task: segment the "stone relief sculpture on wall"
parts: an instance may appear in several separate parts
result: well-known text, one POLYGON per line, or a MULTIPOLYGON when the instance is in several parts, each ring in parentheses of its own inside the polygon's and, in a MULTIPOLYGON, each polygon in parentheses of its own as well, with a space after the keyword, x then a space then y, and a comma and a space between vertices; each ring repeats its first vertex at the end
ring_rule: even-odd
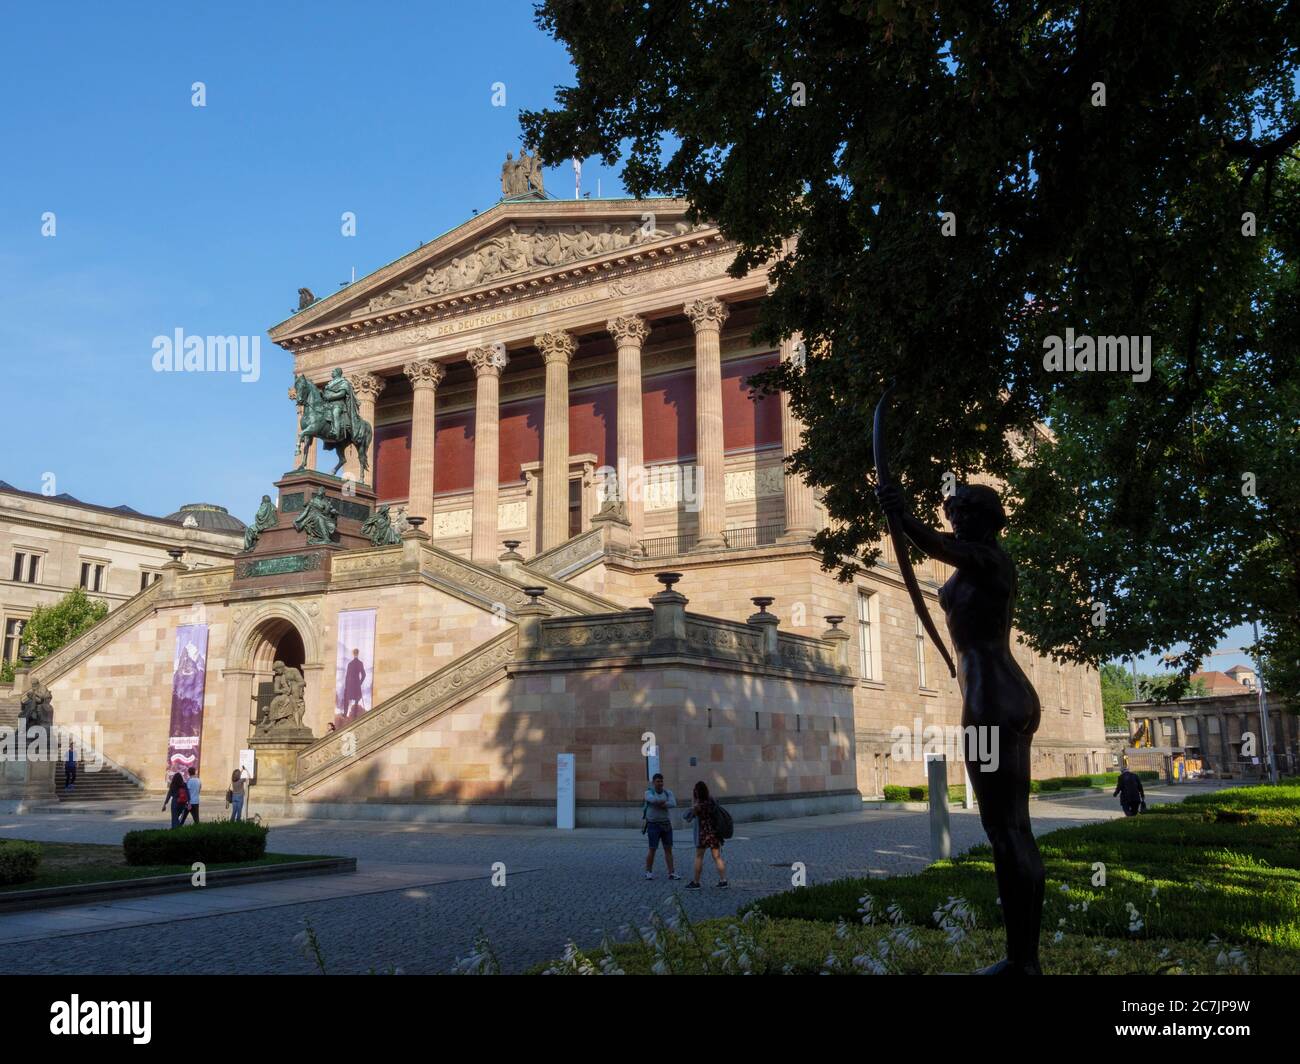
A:
POLYGON ((648 222, 644 224, 629 221, 621 224, 581 225, 537 225, 523 233, 513 224, 504 232, 484 240, 471 250, 452 258, 449 263, 429 267, 424 273, 370 300, 366 308, 371 311, 449 294, 492 280, 546 267, 557 267, 582 259, 651 242, 671 236, 681 236, 706 227, 677 220, 667 230, 648 222))

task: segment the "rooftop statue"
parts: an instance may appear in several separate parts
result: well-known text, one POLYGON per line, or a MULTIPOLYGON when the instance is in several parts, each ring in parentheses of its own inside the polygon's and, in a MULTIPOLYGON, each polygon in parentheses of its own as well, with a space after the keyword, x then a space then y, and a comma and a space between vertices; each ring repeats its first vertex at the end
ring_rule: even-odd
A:
POLYGON ((525 148, 516 161, 509 151, 502 167, 502 197, 521 196, 531 192, 544 193, 541 163, 536 151, 531 156, 525 148))

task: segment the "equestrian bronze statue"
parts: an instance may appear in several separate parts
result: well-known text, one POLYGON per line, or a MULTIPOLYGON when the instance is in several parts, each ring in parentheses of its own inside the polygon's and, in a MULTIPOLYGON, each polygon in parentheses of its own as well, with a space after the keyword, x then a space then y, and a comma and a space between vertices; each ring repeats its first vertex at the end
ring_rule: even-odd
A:
POLYGON ((301 459, 298 472, 306 468, 308 456, 317 439, 321 440, 327 449, 334 451, 339 458, 332 472, 335 476, 345 463, 347 447, 355 448, 359 461, 360 479, 364 484, 369 470, 369 457, 373 431, 371 424, 361 418, 352 385, 337 366, 327 383, 319 388, 301 373, 294 381, 294 398, 301 411, 298 442, 301 459))

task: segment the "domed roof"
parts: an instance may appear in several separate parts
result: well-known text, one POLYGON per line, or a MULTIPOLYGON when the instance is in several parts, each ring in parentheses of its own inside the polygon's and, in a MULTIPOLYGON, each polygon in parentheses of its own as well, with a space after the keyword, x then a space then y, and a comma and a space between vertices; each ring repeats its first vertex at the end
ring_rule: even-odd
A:
POLYGON ((197 503, 182 505, 177 512, 167 515, 166 520, 177 523, 187 528, 195 528, 218 533, 242 533, 246 527, 244 523, 232 515, 224 507, 214 504, 197 503))

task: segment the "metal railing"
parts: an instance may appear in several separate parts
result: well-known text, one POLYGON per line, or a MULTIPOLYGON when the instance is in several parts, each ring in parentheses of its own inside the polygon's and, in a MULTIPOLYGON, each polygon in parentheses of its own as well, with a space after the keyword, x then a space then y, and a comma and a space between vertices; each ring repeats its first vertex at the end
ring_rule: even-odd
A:
POLYGON ((784 531, 784 525, 780 523, 770 523, 765 525, 760 525, 724 530, 724 536, 729 548, 743 548, 773 545, 784 531))
POLYGON ((694 533, 687 533, 679 535, 654 538, 640 541, 647 558, 657 558, 668 557, 686 553, 692 550, 698 541, 698 536, 694 533))
MULTIPOLYGON (((784 531, 784 524, 779 522, 724 530, 723 535, 728 549, 744 549, 775 544, 784 531)), ((663 558, 689 553, 697 546, 698 534, 691 532, 677 535, 641 540, 647 558, 663 558)))

